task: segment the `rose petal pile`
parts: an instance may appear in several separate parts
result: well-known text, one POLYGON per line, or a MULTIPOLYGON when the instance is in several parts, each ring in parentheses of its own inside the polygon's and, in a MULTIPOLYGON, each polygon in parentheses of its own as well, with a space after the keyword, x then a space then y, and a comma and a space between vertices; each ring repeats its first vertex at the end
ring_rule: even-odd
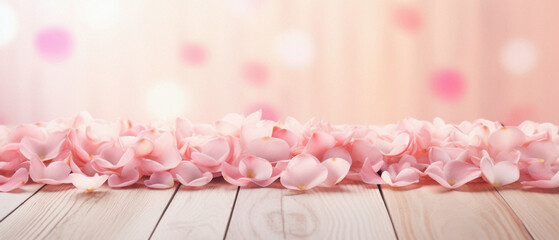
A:
POLYGON ((265 187, 278 180, 286 189, 307 190, 318 186, 331 187, 345 179, 358 180, 370 184, 384 184, 397 187, 418 183, 421 179, 430 178, 446 188, 457 188, 471 181, 485 181, 497 187, 517 182, 525 186, 541 188, 559 188, 559 142, 558 127, 550 123, 537 123, 526 121, 517 126, 507 126, 487 120, 449 124, 438 118, 431 122, 409 118, 387 126, 333 125, 323 121, 311 120, 303 124, 290 117, 278 122, 261 119, 261 111, 249 115, 231 114, 212 124, 195 124, 182 117, 173 122, 154 122, 146 124, 137 124, 127 120, 111 122, 92 118, 86 111, 69 118, 12 127, 0 126, 0 192, 15 190, 30 181, 53 185, 70 183, 82 191, 92 192, 107 182, 110 187, 119 188, 141 183, 150 188, 160 189, 173 187, 176 182, 189 187, 202 187, 214 178, 221 177, 231 184, 244 187, 265 187))

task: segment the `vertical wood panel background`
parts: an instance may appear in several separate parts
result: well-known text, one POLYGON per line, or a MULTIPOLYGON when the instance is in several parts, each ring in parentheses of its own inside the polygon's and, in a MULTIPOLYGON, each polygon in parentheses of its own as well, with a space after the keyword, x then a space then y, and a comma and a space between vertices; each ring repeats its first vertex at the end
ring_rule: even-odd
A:
MULTIPOLYGON (((97 117, 106 119, 129 118, 144 121, 179 115, 186 116, 197 122, 213 121, 230 112, 246 112, 263 105, 269 118, 293 116, 303 121, 315 117, 338 123, 389 123, 408 116, 430 120, 437 116, 456 122, 482 117, 512 123, 525 119, 558 122, 559 112, 550 110, 559 107, 556 91, 559 86, 555 64, 559 58, 557 1, 440 1, 386 0, 372 1, 358 0, 346 2, 332 1, 209 0, 137 1, 128 0, 98 1, 101 10, 92 9, 85 1, 30 1, 0 0, 0 6, 11 9, 17 19, 15 36, 9 41, 0 44, 0 123, 9 124, 38 121, 70 116, 78 111, 87 110, 97 117), (72 42, 71 54, 60 62, 42 57, 35 45, 37 34, 48 26, 62 28, 70 34, 72 42), (185 105, 162 101, 160 105, 175 105, 179 108, 168 114, 151 111, 145 99, 157 85, 169 82, 182 91, 185 105), (451 69, 464 79, 464 92, 451 100, 439 97, 431 88, 432 75, 442 69, 451 69), (308 40, 310 44, 297 42, 282 49, 292 54, 311 48, 308 64, 290 64, 277 55, 282 33, 294 33, 308 40), (261 84, 253 84, 242 75, 245 63, 256 63, 263 67, 266 77, 261 84), (511 56, 513 62, 525 62, 525 48, 528 54, 535 56, 535 65, 520 73, 503 66, 503 55, 511 56), (189 44, 199 46, 205 53, 205 60, 199 64, 187 63, 182 56, 183 48, 189 44), (100 28, 94 27, 95 22, 84 17, 91 15, 103 20, 115 15, 115 20, 100 28), (507 43, 520 38, 525 45, 507 55, 507 43), (116 5, 118 11, 113 15, 101 7, 116 5)), ((0 27, 6 27, 8 23, 0 17, 0 27)))

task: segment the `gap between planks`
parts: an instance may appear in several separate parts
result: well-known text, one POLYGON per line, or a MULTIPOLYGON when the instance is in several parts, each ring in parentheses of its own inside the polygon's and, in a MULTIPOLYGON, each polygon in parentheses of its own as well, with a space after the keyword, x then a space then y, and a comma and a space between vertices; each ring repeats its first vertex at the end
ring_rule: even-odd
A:
POLYGON ((385 203, 389 210, 396 232, 401 239, 532 239, 531 235, 524 226, 521 220, 492 186, 482 183, 470 183, 456 190, 448 190, 431 181, 427 180, 420 184, 402 188, 382 187, 385 203))
POLYGON ((228 225, 232 214, 233 214, 239 188, 227 183, 222 178, 218 178, 203 187, 194 189, 185 187, 184 186, 179 189, 160 220, 152 235, 151 239, 222 239, 227 233, 228 225))
MULTIPOLYGON (((559 221, 559 195, 557 190, 521 190, 514 186, 495 189, 491 187, 469 184, 459 190, 451 191, 437 190, 440 186, 422 186, 418 188, 395 190, 388 187, 378 188, 378 193, 395 239, 401 233, 406 240, 411 236, 421 238, 422 234, 411 235, 402 230, 401 209, 408 209, 406 216, 417 219, 418 212, 416 207, 423 208, 421 201, 434 195, 437 208, 459 204, 464 205, 464 198, 479 199, 482 194, 485 199, 484 204, 471 205, 474 217, 467 222, 474 224, 485 223, 480 231, 487 234, 487 226, 493 226, 488 231, 494 231, 497 237, 536 239, 548 239, 559 234, 553 223, 559 221), (489 202, 490 209, 496 206, 500 211, 485 215, 477 208, 489 202), (398 202, 397 196, 417 200, 411 205, 407 202, 398 202), (502 226, 512 231, 512 235, 502 234, 502 226)), ((175 212, 181 207, 191 205, 199 197, 203 199, 197 207, 200 212, 208 212, 208 207, 212 208, 211 199, 221 202, 217 216, 209 217, 209 219, 217 219, 221 222, 214 232, 216 238, 237 239, 242 236, 250 237, 250 231, 248 235, 240 234, 243 230, 239 228, 247 214, 258 213, 252 216, 253 219, 270 220, 264 210, 274 205, 264 206, 266 202, 271 203, 275 202, 280 214, 280 219, 260 223, 278 231, 270 236, 280 239, 298 237, 314 237, 315 235, 305 233, 309 228, 317 228, 309 221, 308 216, 320 222, 325 220, 315 215, 323 216, 328 221, 332 221, 333 216, 328 217, 326 213, 329 209, 327 202, 336 204, 336 190, 323 188, 297 195, 292 191, 283 189, 275 184, 277 188, 259 189, 231 188, 228 184, 218 183, 211 183, 207 192, 203 189, 193 190, 180 190, 180 185, 173 189, 169 198, 163 202, 165 207, 153 218, 158 220, 150 232, 153 239, 163 238, 169 234, 157 235, 159 229, 172 233, 177 226, 169 217, 183 215, 181 221, 188 220, 193 213, 175 212), (326 208, 313 208, 314 201, 326 208), (181 194, 183 199, 191 201, 181 201, 175 198, 181 194), (298 211, 303 214, 294 217, 293 213, 298 211), (297 224, 289 224, 293 220, 297 224)), ((22 197, 24 193, 7 193, 17 197, 21 200, 0 222, 0 229, 15 217, 22 217, 20 211, 29 213, 30 215, 37 214, 21 208, 28 208, 28 202, 35 204, 46 199, 43 193, 48 195, 57 194, 52 190, 64 192, 70 191, 62 186, 49 186, 43 192, 40 184, 35 191, 29 193, 28 197, 22 197)), ((180 225, 179 229, 175 229, 175 236, 197 236, 190 233, 182 235, 185 225, 180 225)), ((425 231, 433 233, 432 221, 426 221, 425 231)), ((428 236, 444 238, 452 238, 452 234, 435 235, 428 236)), ((49 230, 47 235, 59 232, 54 225, 49 230)), ((139 190, 155 192, 159 195, 162 191, 140 188, 139 190)), ((68 222, 68 217, 60 217, 57 222, 68 222)), ((109 191, 121 194, 126 193, 121 190, 110 189, 109 191)), ((65 198, 47 198, 48 199, 65 201, 65 198)), ((263 236, 256 231, 252 237, 263 236)), ((452 210, 445 215, 457 215, 452 210)), ((468 231, 472 234, 479 234, 479 231, 468 231)), ((9 235, 14 229, 4 232, 9 235)), ((61 197, 68 197, 66 193, 62 193, 61 197)), ((340 188, 348 188, 343 183, 340 188)), ((348 196, 346 192, 340 192, 344 196, 348 196)), ((416 224, 425 222, 416 220, 416 224)), ((345 214, 360 214, 349 212, 345 214)), ((198 219, 206 222, 208 219, 198 219)), ((200 217, 200 213, 193 215, 200 217)), ((190 227, 197 227, 195 223, 190 227)), ((51 211, 56 211, 46 206, 51 211)))
POLYGON ((231 219, 233 215, 234 211, 238 196, 239 190, 240 192, 240 187, 237 187, 237 191, 236 192, 235 197, 232 208, 231 209, 228 221, 227 222, 226 228, 224 233, 223 238, 225 240, 227 235, 231 220, 231 219))
POLYGON ((179 183, 170 199, 169 200, 163 211, 160 216, 148 239, 151 239, 160 222, 167 210, 170 204, 173 200, 175 196, 181 185, 181 183, 179 183))
POLYGON ((0 216, 1 218, 0 223, 3 221, 22 205, 30 198, 34 196, 38 192, 46 185, 36 183, 32 183, 23 186, 19 189, 15 191, 10 192, 0 193, 0 203, 2 203, 0 206, 0 216))
POLYGON ((318 187, 309 191, 301 192, 285 189, 277 182, 266 188, 241 188, 238 194, 237 202, 230 223, 226 239, 360 239, 396 239, 396 237, 385 206, 377 186, 354 182, 343 183, 334 188, 326 188, 318 187))
POLYGON ((523 189, 521 185, 517 183, 514 184, 496 188, 502 198, 503 198, 518 217, 534 239, 538 240, 543 239, 555 239, 559 234, 559 228, 557 228, 556 223, 559 222, 559 189, 531 189, 527 188, 523 189))
POLYGON ((165 207, 178 186, 174 188, 162 190, 147 189, 136 186, 120 189, 111 189, 106 185, 92 193, 81 192, 70 185, 62 185, 54 186, 50 185, 44 187, 24 203, 0 224, 0 231, 5 238, 12 239, 96 239, 119 238, 147 239, 154 228, 165 207))
POLYGON ((396 238, 397 239, 399 240, 398 234, 394 226, 394 222, 391 215, 387 205, 386 204, 386 200, 383 193, 383 189, 382 189, 381 185, 377 185, 377 189, 378 188, 380 193, 385 206, 387 212, 391 223, 392 225, 393 230, 396 238))

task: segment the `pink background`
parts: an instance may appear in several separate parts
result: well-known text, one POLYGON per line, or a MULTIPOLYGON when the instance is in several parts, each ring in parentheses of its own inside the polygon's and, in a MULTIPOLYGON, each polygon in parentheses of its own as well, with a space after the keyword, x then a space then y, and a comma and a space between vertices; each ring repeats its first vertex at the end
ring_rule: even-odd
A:
POLYGON ((290 115, 304 121, 314 116, 334 123, 383 124, 407 117, 431 119, 439 115, 451 123, 483 117, 513 124, 525 119, 559 122, 559 66, 559 26, 559 1, 344 1, 188 0, 158 1, 136 0, 65 1, 59 0, 37 1, 0 0, 0 123, 9 124, 47 120, 70 116, 81 110, 90 111, 95 117, 113 120, 121 117, 144 121, 165 117, 185 116, 197 122, 211 122, 230 112, 248 112, 262 107, 266 117, 274 119, 290 115))

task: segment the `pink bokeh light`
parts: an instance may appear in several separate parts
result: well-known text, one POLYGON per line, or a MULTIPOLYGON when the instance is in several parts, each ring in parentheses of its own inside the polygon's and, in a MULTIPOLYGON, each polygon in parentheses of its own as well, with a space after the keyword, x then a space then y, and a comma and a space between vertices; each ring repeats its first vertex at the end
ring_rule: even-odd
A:
POLYGON ((35 4, 24 1, 5 1, 0 21, 0 113, 7 124, 41 121, 72 115, 81 110, 88 110, 96 117, 109 119, 128 118, 143 121, 162 116, 156 110, 167 109, 160 97, 148 97, 160 82, 174 82, 182 87, 177 95, 170 86, 156 96, 181 96, 190 107, 174 111, 195 121, 213 121, 233 111, 255 110, 260 103, 272 108, 263 113, 270 118, 292 116, 298 119, 322 118, 335 123, 382 123, 393 122, 408 116, 423 119, 438 117, 454 122, 481 117, 517 123, 525 119, 559 121, 559 113, 548 109, 559 108, 555 94, 558 84, 552 63, 559 61, 559 50, 553 43, 558 41, 559 29, 547 27, 556 18, 554 2, 512 3, 492 9, 485 4, 475 4, 465 9, 463 3, 449 3, 435 7, 427 2, 402 2, 354 3, 351 7, 322 1, 283 1, 276 3, 258 0, 202 2, 187 0, 174 4, 146 0, 132 8, 127 1, 115 0, 94 4, 77 2, 65 6, 47 3, 35 4), (525 16, 519 18, 518 12, 526 12, 525 16))
POLYGON ((263 62, 248 62, 242 68, 244 77, 248 83, 254 86, 262 86, 267 83, 268 79, 268 74, 269 76, 268 69, 263 62))
POLYGON ((417 9, 409 6, 399 6, 394 10, 393 17, 396 25, 402 29, 412 32, 416 31, 420 29, 422 25, 422 17, 417 9))
POLYGON ((57 27, 49 27, 44 29, 43 29, 36 35, 35 44, 37 50, 41 56, 49 60, 54 61, 64 60, 68 58, 71 54, 73 49, 73 42, 71 34, 67 30, 63 28, 57 27))
POLYGON ((198 66, 204 64, 207 58, 207 54, 206 50, 203 46, 203 45, 195 43, 188 43, 183 46, 182 51, 182 59, 188 64, 194 66, 198 66))
POLYGON ((433 75, 431 81, 431 88, 435 96, 447 101, 455 101, 460 99, 463 95, 465 91, 466 85, 465 81, 462 75, 457 71, 453 69, 442 69, 436 71, 433 75))

